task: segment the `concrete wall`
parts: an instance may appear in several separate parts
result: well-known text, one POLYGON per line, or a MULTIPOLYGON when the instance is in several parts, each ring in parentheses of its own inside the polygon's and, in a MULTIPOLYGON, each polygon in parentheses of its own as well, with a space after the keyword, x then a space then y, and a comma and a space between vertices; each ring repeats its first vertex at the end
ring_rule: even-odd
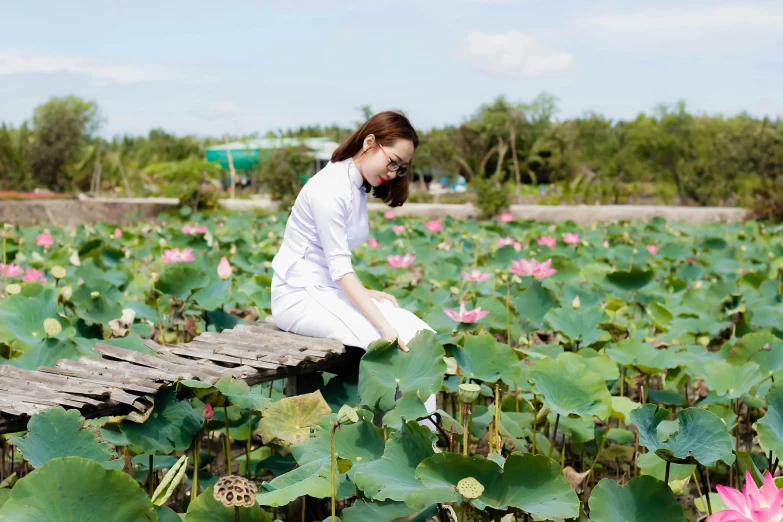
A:
MULTIPOLYGON (((56 225, 74 225, 99 221, 124 224, 153 218, 162 212, 177 211, 178 201, 172 198, 91 198, 93 199, 11 202, 0 202, 0 221, 18 224, 49 223, 56 225)), ((517 220, 526 219, 559 222, 570 220, 580 224, 586 224, 619 220, 644 219, 660 216, 669 220, 693 223, 740 221, 745 218, 746 210, 741 208, 613 205, 601 206, 597 205, 561 206, 513 205, 510 210, 517 220)), ((432 219, 450 216, 460 219, 476 218, 479 214, 478 210, 470 204, 408 204, 393 210, 399 216, 413 216, 432 219)), ((276 204, 267 199, 251 200, 221 200, 221 205, 230 210, 242 210, 261 209, 271 211, 276 210, 276 204)), ((370 211, 384 211, 390 209, 383 204, 369 203, 370 211)))

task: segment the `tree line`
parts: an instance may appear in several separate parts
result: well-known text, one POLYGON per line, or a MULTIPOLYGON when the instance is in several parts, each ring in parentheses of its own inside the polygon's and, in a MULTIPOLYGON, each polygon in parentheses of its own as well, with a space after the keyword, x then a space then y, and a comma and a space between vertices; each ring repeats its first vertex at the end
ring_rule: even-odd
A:
MULTIPOLYGON (((460 124, 420 131, 421 145, 414 159, 416 173, 438 177, 462 175, 484 198, 497 198, 501 207, 511 197, 538 185, 558 184, 561 197, 568 198, 578 192, 587 199, 609 203, 622 202, 629 187, 648 184, 664 199, 674 203, 706 205, 750 205, 760 194, 779 198, 783 181, 783 121, 742 114, 732 116, 692 114, 682 102, 658 107, 631 120, 615 120, 593 113, 566 120, 557 119, 557 101, 545 93, 527 103, 514 103, 502 96, 480 107, 460 124)), ((28 190, 38 187, 61 191, 112 191, 142 196, 157 190, 183 190, 171 176, 186 177, 191 184, 217 178, 216 166, 205 162, 205 147, 223 140, 176 136, 155 128, 146 136, 118 136, 108 141, 97 134, 103 121, 97 103, 71 96, 51 99, 36 108, 31 119, 17 127, 7 124, 0 125, 0 190, 28 190)), ((305 137, 326 136, 340 143, 354 130, 348 127, 315 125, 271 132, 269 136, 305 137)), ((361 107, 364 116, 371 113, 369 107, 361 107)), ((237 140, 259 136, 236 136, 237 140)))

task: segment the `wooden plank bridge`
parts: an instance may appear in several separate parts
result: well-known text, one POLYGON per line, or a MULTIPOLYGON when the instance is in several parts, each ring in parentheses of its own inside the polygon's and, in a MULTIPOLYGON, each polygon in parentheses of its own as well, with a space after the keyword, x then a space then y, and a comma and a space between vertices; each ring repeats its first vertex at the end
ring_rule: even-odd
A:
POLYGON ((152 405, 146 397, 181 379, 195 379, 211 384, 227 375, 243 380, 250 385, 286 378, 291 385, 301 376, 336 367, 344 362, 345 347, 337 341, 301 336, 281 331, 267 320, 238 325, 220 333, 204 332, 187 344, 162 346, 151 340, 144 343, 157 354, 150 355, 97 342, 93 348, 97 357, 83 356, 75 361, 62 359, 53 367, 40 367, 33 371, 0 364, 0 434, 25 430, 30 416, 48 408, 60 406, 67 409, 78 409, 85 418, 127 414, 135 411, 144 414, 152 405))

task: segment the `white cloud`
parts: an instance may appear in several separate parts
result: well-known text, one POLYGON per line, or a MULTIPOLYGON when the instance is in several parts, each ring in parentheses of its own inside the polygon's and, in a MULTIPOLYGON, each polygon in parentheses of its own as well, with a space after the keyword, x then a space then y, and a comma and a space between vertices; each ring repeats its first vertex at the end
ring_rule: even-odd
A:
POLYGON ((211 119, 224 119, 234 117, 237 113, 237 107, 234 103, 226 101, 221 102, 217 102, 210 105, 207 112, 207 117, 211 119))
POLYGON ((663 35, 678 33, 691 37, 697 33, 727 30, 735 31, 750 29, 772 29, 777 31, 783 24, 783 6, 771 4, 748 4, 735 4, 713 5, 703 8, 677 7, 627 13, 616 13, 588 16, 575 21, 577 25, 589 27, 602 31, 633 34, 652 33, 663 35))
POLYGON ((500 34, 492 34, 476 32, 469 32, 465 37, 462 43, 462 52, 464 57, 478 70, 494 76, 503 77, 521 78, 557 74, 569 68, 573 62, 573 57, 565 52, 549 48, 534 41, 530 36, 513 30, 500 34))
POLYGON ((135 83, 143 81, 165 79, 174 77, 172 71, 160 67, 134 64, 106 64, 83 57, 50 55, 10 51, 0 51, 0 75, 7 75, 29 73, 47 74, 60 73, 83 74, 93 77, 105 83, 135 83))

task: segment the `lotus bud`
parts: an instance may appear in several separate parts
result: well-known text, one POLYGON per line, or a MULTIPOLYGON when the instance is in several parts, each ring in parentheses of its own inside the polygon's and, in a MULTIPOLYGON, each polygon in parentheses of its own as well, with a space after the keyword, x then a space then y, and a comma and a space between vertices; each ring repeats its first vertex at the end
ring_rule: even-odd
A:
POLYGON ((80 261, 78 253, 78 251, 74 251, 69 258, 69 261, 71 265, 76 266, 80 266, 80 261))
POLYGON ((159 246, 162 248, 166 246, 167 244, 167 242, 165 238, 159 238, 159 246))
POLYGON ((342 425, 347 425, 355 423, 359 421, 358 415, 355 409, 348 405, 343 405, 339 411, 337 415, 337 422, 342 425))
POLYGON ((471 383, 460 384, 458 392, 460 400, 464 403, 471 403, 475 401, 478 397, 481 389, 480 385, 471 383))
POLYGON ((230 278, 232 273, 232 268, 226 256, 223 256, 220 261, 217 270, 217 274, 221 280, 226 280, 230 278))
POLYGON ((5 289, 7 294, 11 295, 15 295, 20 293, 21 291, 21 287, 19 284, 13 283, 8 285, 5 289))
POLYGON ((62 327, 60 323, 56 319, 52 318, 48 318, 43 321, 43 326, 44 330, 48 336, 56 336, 62 332, 62 327))
POLYGON ((459 295, 460 293, 460 289, 455 286, 453 286, 449 288, 450 292, 451 293, 455 295, 459 295))
POLYGON ((581 305, 580 298, 578 294, 573 300, 571 304, 574 309, 579 309, 581 305))
POLYGON ((213 494, 214 499, 222 503, 227 507, 232 507, 236 506, 245 507, 253 507, 256 502, 257 488, 256 484, 251 481, 239 476, 232 475, 219 478, 214 487, 213 494))
POLYGON ((457 485, 457 490, 465 499, 475 499, 480 497, 483 493, 485 488, 478 480, 472 477, 467 477, 460 480, 457 485))
POLYGON ((203 414, 204 418, 208 421, 213 419, 214 417, 214 410, 211 404, 207 403, 206 403, 203 409, 203 414))
POLYGON ((539 411, 536 418, 537 423, 543 421, 547 417, 550 412, 550 408, 545 407, 540 410, 539 411))
POLYGON ((63 301, 70 301, 72 296, 73 291, 72 286, 68 285, 63 287, 62 287, 60 291, 60 295, 63 301))
POLYGON ((56 279, 61 279, 67 276, 66 269, 60 266, 56 266, 52 267, 51 272, 52 276, 56 279))

